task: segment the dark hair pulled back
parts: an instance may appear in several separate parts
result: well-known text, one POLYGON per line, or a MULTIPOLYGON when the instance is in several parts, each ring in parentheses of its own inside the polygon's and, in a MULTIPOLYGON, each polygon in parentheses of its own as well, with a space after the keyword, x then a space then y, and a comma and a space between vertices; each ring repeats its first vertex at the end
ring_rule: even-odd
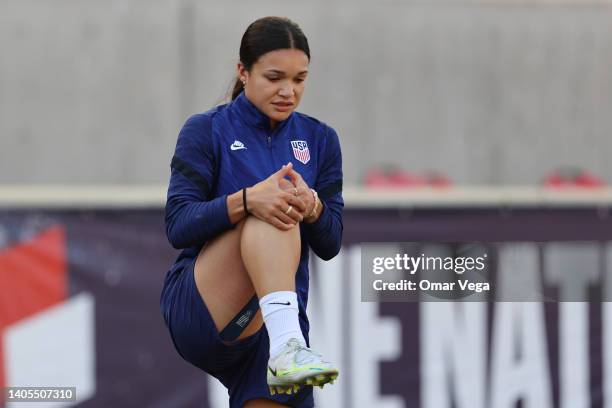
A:
MULTIPOLYGON (((271 16, 261 18, 250 24, 243 35, 240 47, 240 60, 245 68, 250 72, 253 66, 261 56, 269 52, 281 49, 298 49, 303 51, 310 61, 310 52, 307 39, 299 26, 288 18, 271 16)), ((232 101, 241 93, 244 88, 242 82, 237 77, 231 95, 232 101)))

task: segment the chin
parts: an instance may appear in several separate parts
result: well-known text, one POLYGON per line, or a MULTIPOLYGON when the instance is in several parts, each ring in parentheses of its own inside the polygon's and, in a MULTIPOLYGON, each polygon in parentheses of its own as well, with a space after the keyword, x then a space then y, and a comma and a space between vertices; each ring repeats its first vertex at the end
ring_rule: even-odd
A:
POLYGON ((291 112, 288 112, 280 114, 277 112, 275 112, 275 114, 271 116, 272 119, 279 122, 287 119, 293 111, 289 111, 291 112))

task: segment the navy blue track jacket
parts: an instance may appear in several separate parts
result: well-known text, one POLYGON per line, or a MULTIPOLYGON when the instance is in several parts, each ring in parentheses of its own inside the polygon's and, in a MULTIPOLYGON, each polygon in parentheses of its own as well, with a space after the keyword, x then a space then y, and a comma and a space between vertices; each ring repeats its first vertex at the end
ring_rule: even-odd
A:
POLYGON ((171 173, 166 206, 166 228, 169 241, 176 249, 184 249, 167 275, 164 292, 186 265, 194 259, 205 242, 234 227, 229 220, 226 199, 228 195, 262 181, 290 161, 308 185, 316 190, 325 207, 318 220, 313 224, 300 223, 301 256, 296 276, 296 284, 301 322, 307 333, 309 326, 305 311, 308 297, 308 261, 309 247, 322 259, 329 260, 339 252, 343 230, 342 217, 343 204, 341 151, 337 134, 331 127, 309 116, 295 112, 271 130, 269 117, 261 112, 242 93, 233 101, 189 118, 180 132, 171 166, 171 173))

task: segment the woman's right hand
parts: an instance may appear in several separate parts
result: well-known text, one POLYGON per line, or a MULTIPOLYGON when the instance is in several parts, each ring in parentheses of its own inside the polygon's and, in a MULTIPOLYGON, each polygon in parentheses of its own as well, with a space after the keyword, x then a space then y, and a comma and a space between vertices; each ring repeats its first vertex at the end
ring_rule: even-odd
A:
POLYGON ((303 214, 306 209, 304 202, 298 197, 280 187, 283 179, 289 174, 292 168, 292 163, 289 163, 273 174, 266 179, 247 189, 247 206, 250 213, 260 219, 269 223, 279 229, 284 230, 289 230, 303 220, 303 214))

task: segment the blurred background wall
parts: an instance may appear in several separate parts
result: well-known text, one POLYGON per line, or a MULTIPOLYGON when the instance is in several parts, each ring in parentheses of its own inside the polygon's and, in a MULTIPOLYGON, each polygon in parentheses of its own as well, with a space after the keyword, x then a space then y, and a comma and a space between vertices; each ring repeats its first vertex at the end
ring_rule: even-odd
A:
POLYGON ((358 183, 367 167, 387 162, 414 171, 439 170, 460 183, 493 184, 526 184, 538 182, 546 172, 559 165, 578 165, 612 181, 612 161, 607 159, 612 147, 612 9, 606 4, 580 2, 414 1, 245 1, 65 0, 46 2, 31 0, 0 0, 0 183, 165 183, 177 133, 188 116, 222 102, 232 82, 241 36, 249 23, 264 15, 285 15, 299 23, 309 38, 312 51, 311 74, 300 110, 335 126, 342 140, 346 183, 358 183))

